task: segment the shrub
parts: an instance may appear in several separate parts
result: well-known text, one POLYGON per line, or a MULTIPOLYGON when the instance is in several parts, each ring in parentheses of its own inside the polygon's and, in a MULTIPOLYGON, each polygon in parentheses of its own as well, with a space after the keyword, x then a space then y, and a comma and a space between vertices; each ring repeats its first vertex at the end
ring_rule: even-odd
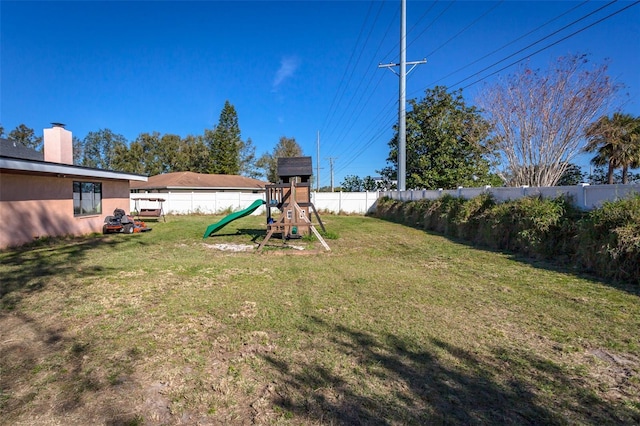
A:
POLYGON ((583 267, 596 272, 602 276, 619 280, 634 281, 640 285, 640 195, 636 195, 630 198, 613 202, 605 202, 601 208, 591 211, 580 224, 578 232, 578 241, 577 260, 583 267))
POLYGON ((571 258, 575 250, 567 243, 575 234, 575 229, 571 233, 571 223, 576 217, 567 218, 568 211, 573 216, 576 211, 566 197, 562 196, 552 199, 547 199, 540 197, 526 197, 497 206, 491 211, 496 213, 493 221, 499 226, 498 235, 499 247, 519 252, 531 256, 548 259, 560 255, 571 258))
POLYGON ((486 222, 488 213, 497 205, 492 194, 484 193, 463 203, 456 219, 458 227, 458 237, 478 243, 480 243, 483 226, 486 222))

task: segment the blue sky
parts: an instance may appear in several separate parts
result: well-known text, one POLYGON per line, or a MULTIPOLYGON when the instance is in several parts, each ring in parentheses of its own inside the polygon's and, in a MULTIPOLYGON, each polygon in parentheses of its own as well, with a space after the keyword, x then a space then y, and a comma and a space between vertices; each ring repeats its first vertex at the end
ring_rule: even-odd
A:
MULTIPOLYGON (((399 17, 400 1, 207 1, 185 2, 133 1, 0 2, 0 121, 7 133, 22 122, 39 133, 52 122, 64 122, 76 137, 84 138, 88 132, 108 128, 132 141, 142 132, 174 133, 181 136, 201 134, 216 124, 226 99, 236 107, 243 139, 251 138, 259 154, 272 150, 281 136, 294 137, 316 164, 316 136, 320 131, 320 183, 329 185, 329 157, 334 158, 334 180, 337 186, 346 175, 375 175, 385 164, 397 114, 398 78, 388 70, 377 68, 378 63, 398 62, 399 17)), ((565 37, 569 38, 530 57, 531 65, 543 68, 555 58, 570 53, 588 53, 593 63, 609 62, 611 77, 626 85, 623 111, 640 116, 640 6, 632 2, 568 1, 451 1, 429 2, 408 0, 407 11, 407 60, 428 59, 410 74, 407 81, 407 99, 422 97, 424 90, 437 84, 464 90, 465 97, 473 104, 484 84, 515 70, 513 66, 474 84, 474 82, 565 37), (604 6, 602 10, 551 36, 558 30, 604 6), (628 9, 596 23, 600 19, 631 5, 628 9)), ((589 158, 580 158, 581 165, 586 165, 589 158)))

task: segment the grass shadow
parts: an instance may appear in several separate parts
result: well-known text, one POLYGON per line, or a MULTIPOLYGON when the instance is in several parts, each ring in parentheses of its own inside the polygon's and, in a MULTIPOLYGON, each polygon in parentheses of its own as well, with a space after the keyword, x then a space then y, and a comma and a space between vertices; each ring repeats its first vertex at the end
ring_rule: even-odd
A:
POLYGON ((251 236, 251 241, 255 243, 260 242, 265 238, 267 234, 267 230, 265 229, 251 229, 241 228, 243 229, 238 229, 239 233, 246 234, 251 236))
POLYGON ((108 274, 111 270, 101 265, 79 268, 77 266, 88 252, 100 246, 109 246, 114 249, 125 240, 103 236, 92 237, 54 238, 29 244, 16 249, 0 252, 0 261, 3 266, 0 270, 0 313, 6 309, 12 310, 23 295, 41 290, 52 283, 54 278, 62 281, 67 277, 84 277, 108 274))
POLYGON ((216 233, 204 239, 211 238, 217 238, 234 237, 240 235, 247 235, 251 237, 251 242, 256 242, 262 239, 266 236, 267 231, 264 229, 240 228, 234 232, 220 233, 216 233))
POLYGON ((0 342, 0 391, 0 416, 9 424, 14 415, 20 415, 26 408, 34 413, 44 414, 50 411, 74 424, 78 424, 71 420, 80 416, 82 422, 89 422, 90 417, 105 419, 105 424, 116 425, 134 424, 139 417, 135 412, 135 407, 108 401, 95 407, 92 402, 98 394, 125 387, 132 389, 140 386, 128 372, 134 360, 117 360, 105 367, 116 373, 115 378, 104 380, 95 369, 86 366, 86 360, 92 356, 92 342, 79 341, 60 325, 44 327, 31 317, 21 313, 13 313, 10 315, 0 314, 0 324, 22 331, 21 337, 0 342), (34 386, 25 390, 23 383, 27 377, 34 386), (55 389, 51 398, 43 397, 41 393, 47 394, 55 389))
POLYGON ((349 369, 339 368, 324 360, 314 360, 314 355, 306 354, 297 360, 271 354, 264 356, 265 360, 277 370, 284 392, 276 394, 272 402, 278 409, 313 423, 385 425, 400 424, 512 424, 516 425, 561 424, 617 424, 639 420, 637 412, 621 407, 613 407, 575 384, 563 369, 534 355, 497 347, 488 359, 434 337, 426 347, 407 337, 401 337, 390 333, 376 335, 339 324, 333 326, 319 317, 310 316, 304 330, 313 333, 309 338, 328 336, 328 347, 321 350, 337 352, 336 358, 349 359, 349 369), (548 384, 565 391, 556 404, 539 398, 538 387, 548 384), (518 360, 520 364, 507 382, 496 378, 505 376, 502 368, 509 368, 504 359, 518 360))

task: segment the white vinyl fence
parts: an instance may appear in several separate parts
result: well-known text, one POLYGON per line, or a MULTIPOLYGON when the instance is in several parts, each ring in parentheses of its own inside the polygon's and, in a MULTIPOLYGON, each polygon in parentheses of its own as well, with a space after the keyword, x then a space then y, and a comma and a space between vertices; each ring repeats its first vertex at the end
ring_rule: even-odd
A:
MULTIPOLYGON (((149 198, 164 198, 163 209, 165 214, 218 214, 228 211, 237 211, 247 207, 258 199, 265 199, 265 193, 221 192, 169 192, 165 193, 133 193, 130 197, 130 211, 136 210, 136 199, 149 198)), ((311 200, 319 212, 358 214, 365 214, 374 210, 378 196, 378 192, 366 192, 348 193, 344 192, 322 193, 311 192, 311 200)), ((143 200, 139 200, 137 208, 142 209, 159 207, 157 202, 143 200)), ((254 211, 254 215, 264 214, 265 210, 264 206, 254 211)))
MULTIPOLYGON (((436 199, 441 196, 447 194, 457 197, 472 198, 486 192, 492 193, 497 201, 515 200, 522 197, 540 195, 551 198, 564 194, 571 196, 577 207, 588 210, 601 206, 604 201, 612 201, 628 197, 634 193, 640 193, 640 184, 626 185, 592 185, 583 184, 575 186, 541 187, 501 187, 459 188, 455 190, 426 190, 367 192, 311 192, 312 201, 319 212, 358 214, 370 213, 375 211, 378 197, 387 196, 393 199, 406 201, 424 199, 436 199)), ((236 211, 246 208, 257 199, 265 199, 265 193, 221 192, 170 192, 166 193, 133 193, 130 198, 130 211, 136 210, 135 198, 156 197, 165 199, 163 209, 165 214, 219 214, 228 211, 236 211)), ((158 208, 157 202, 139 200, 137 208, 158 208)), ((266 208, 262 207, 254 211, 254 215, 264 214, 266 208)))
POLYGON ((582 184, 574 186, 540 187, 502 187, 460 188, 453 190, 421 190, 399 191, 382 191, 379 196, 386 196, 393 199, 405 201, 425 199, 436 199, 446 194, 467 199, 475 197, 483 193, 490 193, 498 201, 513 200, 528 196, 541 196, 547 198, 554 198, 561 195, 566 195, 571 197, 577 207, 586 210, 590 210, 601 206, 603 202, 626 198, 635 193, 640 193, 640 184, 621 185, 597 185, 582 184))

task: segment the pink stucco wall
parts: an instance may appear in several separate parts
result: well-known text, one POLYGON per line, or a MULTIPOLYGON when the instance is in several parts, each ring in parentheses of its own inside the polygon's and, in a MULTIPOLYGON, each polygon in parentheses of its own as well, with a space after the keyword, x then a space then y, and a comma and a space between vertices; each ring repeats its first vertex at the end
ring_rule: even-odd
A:
POLYGON ((129 181, 63 177, 57 177, 49 175, 37 176, 22 174, 7 173, 3 171, 0 180, 0 249, 27 243, 39 237, 88 234, 94 232, 101 232, 105 216, 112 214, 115 208, 121 208, 128 212, 129 200, 129 181), (102 214, 82 217, 74 217, 73 204, 73 181, 102 182, 102 214))

